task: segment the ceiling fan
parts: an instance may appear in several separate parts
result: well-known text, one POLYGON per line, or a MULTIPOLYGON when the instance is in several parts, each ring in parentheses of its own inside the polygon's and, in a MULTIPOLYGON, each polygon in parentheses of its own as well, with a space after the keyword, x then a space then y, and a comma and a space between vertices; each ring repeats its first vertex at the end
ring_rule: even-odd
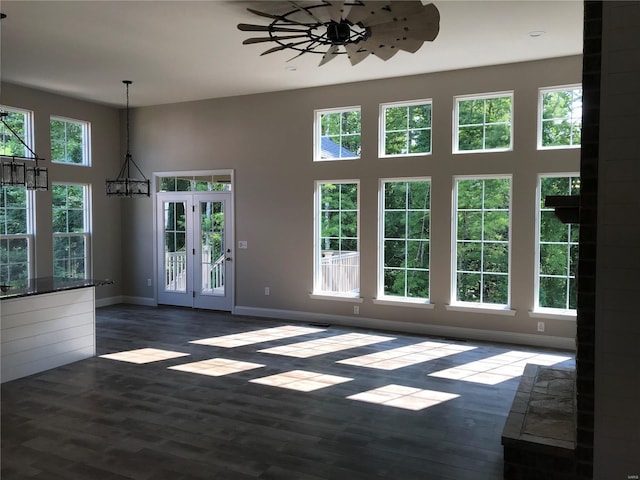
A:
POLYGON ((425 5, 419 0, 377 1, 336 1, 322 0, 318 1, 260 2, 261 6, 272 5, 271 11, 261 11, 247 7, 248 12, 272 20, 268 25, 238 24, 237 28, 242 31, 267 33, 267 37, 257 37, 244 40, 243 45, 270 42, 277 44, 260 54, 264 55, 288 49, 299 52, 291 60, 307 53, 322 54, 320 66, 345 53, 354 66, 371 54, 386 61, 400 50, 415 53, 425 41, 432 41, 438 36, 440 15, 435 5, 431 3, 425 5))

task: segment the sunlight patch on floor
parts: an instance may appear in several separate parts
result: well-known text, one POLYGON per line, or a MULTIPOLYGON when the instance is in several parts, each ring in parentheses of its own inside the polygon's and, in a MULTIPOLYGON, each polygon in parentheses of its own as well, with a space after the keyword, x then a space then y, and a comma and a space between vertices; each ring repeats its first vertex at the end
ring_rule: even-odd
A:
POLYGON ((342 360, 336 363, 386 370, 392 370, 448 356, 475 349, 477 347, 428 341, 416 344, 342 360))
POLYGON ((546 354, 538 354, 530 352, 515 351, 511 351, 506 353, 461 365, 429 374, 431 376, 449 379, 466 381, 489 385, 494 385, 518 377, 522 375, 525 367, 528 363, 545 366, 553 365, 571 359, 571 357, 546 354))
POLYGON ((418 411, 458 397, 460 395, 443 392, 426 390, 400 385, 391 384, 386 386, 367 391, 346 397, 350 399, 410 410, 418 411))
POLYGON ((214 358, 206 360, 168 367, 169 369, 211 376, 222 376, 262 367, 266 366, 265 365, 248 362, 239 361, 220 358, 214 358))
POLYGON ((255 383, 294 390, 308 392, 354 380, 350 378, 301 370, 291 371, 260 378, 250 380, 251 383, 255 383))
POLYGON ((139 349, 114 353, 110 354, 100 355, 100 358, 105 358, 113 360, 128 362, 138 364, 143 364, 170 359, 187 356, 191 354, 166 350, 150 348, 142 348, 144 349, 139 349))
POLYGON ((190 343, 228 348, 231 348, 276 340, 325 331, 323 329, 288 325, 284 326, 264 329, 203 339, 191 341, 190 343))
POLYGON ((335 352, 396 339, 395 338, 376 335, 352 333, 314 340, 260 350, 258 352, 302 358, 307 358, 328 353, 335 352))

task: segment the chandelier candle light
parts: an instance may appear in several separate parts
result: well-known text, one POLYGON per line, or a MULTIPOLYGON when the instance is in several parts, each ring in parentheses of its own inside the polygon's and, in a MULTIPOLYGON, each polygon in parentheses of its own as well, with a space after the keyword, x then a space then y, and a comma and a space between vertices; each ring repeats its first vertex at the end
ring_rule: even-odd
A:
POLYGON ((122 80, 126 87, 126 114, 127 146, 125 159, 116 180, 106 180, 106 196, 112 196, 127 197, 150 196, 150 182, 144 175, 132 158, 130 151, 129 93, 129 85, 133 83, 131 80, 122 80), (135 168, 134 175, 137 171, 142 178, 131 177, 131 164, 135 168))

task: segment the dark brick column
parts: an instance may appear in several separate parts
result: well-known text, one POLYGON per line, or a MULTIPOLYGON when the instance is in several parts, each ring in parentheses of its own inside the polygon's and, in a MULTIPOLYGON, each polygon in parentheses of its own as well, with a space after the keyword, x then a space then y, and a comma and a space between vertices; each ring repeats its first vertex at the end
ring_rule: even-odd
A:
POLYGON ((586 1, 584 5, 583 74, 582 78, 583 98, 583 120, 580 174, 581 180, 580 199, 580 250, 578 270, 579 274, 577 307, 576 370, 577 443, 576 448, 576 480, 588 480, 593 479, 594 408, 595 311, 597 208, 600 119, 601 46, 602 30, 602 1, 586 1))

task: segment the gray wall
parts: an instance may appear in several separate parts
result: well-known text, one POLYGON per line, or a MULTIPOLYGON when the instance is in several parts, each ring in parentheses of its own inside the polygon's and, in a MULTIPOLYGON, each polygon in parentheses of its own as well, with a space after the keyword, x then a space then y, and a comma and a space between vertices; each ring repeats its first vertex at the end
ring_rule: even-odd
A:
MULTIPOLYGON (((31 110, 34 116, 34 131, 35 151, 41 158, 50 159, 49 118, 53 115, 91 122, 91 137, 92 167, 84 167, 44 162, 43 166, 49 167, 49 182, 71 182, 91 184, 93 211, 93 229, 92 242, 93 276, 99 279, 109 278, 115 281, 115 285, 96 288, 96 299, 119 298, 122 293, 121 206, 123 201, 119 199, 107 199, 104 193, 105 178, 117 176, 122 159, 120 148, 120 118, 118 109, 3 83, 1 103, 5 106, 31 110)), ((51 190, 36 192, 36 215, 35 276, 51 276, 53 272, 52 245, 52 227, 51 190)))
MULTIPOLYGON (((549 60, 291 91, 140 108, 132 113, 133 155, 146 172, 235 168, 236 240, 248 240, 248 249, 236 251, 236 311, 261 315, 288 315, 308 318, 308 314, 326 315, 338 322, 438 333, 464 334, 472 338, 486 338, 570 346, 575 336, 575 321, 564 319, 545 319, 546 333, 537 334, 537 319, 528 315, 534 304, 535 192, 538 173, 579 171, 579 149, 539 151, 535 148, 538 88, 581 82, 581 56, 549 60), (476 312, 446 311, 450 293, 451 202, 453 174, 513 174, 512 247, 512 306, 517 315, 505 316, 476 312), (431 302, 436 306, 431 310, 373 304, 376 293, 377 191, 379 177, 430 176, 432 180, 431 302), (351 303, 308 298, 312 289, 313 209, 314 180, 359 179, 361 183, 361 315, 355 317, 351 303), (492 92, 514 90, 514 148, 513 152, 453 155, 451 145, 453 96, 492 92), (383 159, 377 157, 378 112, 380 102, 433 98, 433 155, 423 157, 383 159), (350 106, 362 106, 362 156, 361 160, 312 163, 312 150, 314 109, 350 106), (264 296, 264 286, 270 286, 271 296, 264 296)), ((128 232, 123 255, 125 294, 143 303, 155 294, 147 285, 147 278, 154 278, 154 258, 150 245, 155 241, 152 229, 153 199, 132 201, 123 213, 123 229, 128 232)))
POLYGON ((598 177, 598 220, 596 292, 594 479, 637 478, 640 473, 640 352, 640 326, 636 296, 640 290, 640 258, 638 252, 640 197, 637 192, 640 181, 640 163, 638 157, 638 135, 637 124, 640 108, 640 41, 640 2, 603 2, 602 56, 600 136, 600 147, 598 177))

